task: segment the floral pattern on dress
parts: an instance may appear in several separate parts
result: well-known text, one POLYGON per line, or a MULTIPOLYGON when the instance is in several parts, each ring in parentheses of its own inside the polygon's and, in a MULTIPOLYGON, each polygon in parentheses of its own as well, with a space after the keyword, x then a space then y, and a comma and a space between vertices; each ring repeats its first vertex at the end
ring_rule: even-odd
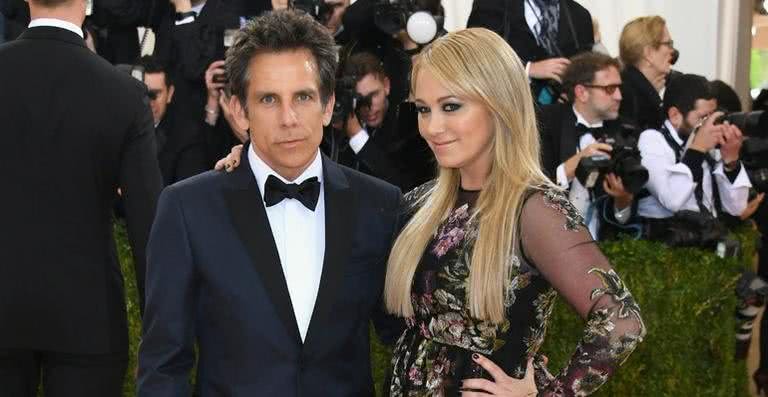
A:
MULTIPOLYGON (((509 279, 505 281, 504 305, 508 314, 500 325, 472 318, 468 305, 468 290, 471 259, 479 228, 472 213, 472 203, 459 202, 439 228, 417 268, 411 297, 415 316, 405 320, 408 327, 398 341, 393 352, 391 382, 387 391, 389 396, 459 396, 460 380, 471 377, 491 377, 470 359, 472 353, 480 353, 493 358, 496 353, 512 358, 502 368, 511 376, 522 378, 525 374, 527 357, 534 356, 534 377, 540 396, 578 396, 592 394, 632 352, 645 333, 638 307, 626 287, 614 271, 591 267, 586 274, 600 279, 600 286, 587 292, 588 298, 600 304, 589 314, 583 337, 568 365, 556 377, 549 373, 538 351, 544 341, 549 320, 558 294, 533 265, 514 255, 509 258, 509 279), (641 332, 616 335, 616 321, 638 319, 641 332)), ((585 231, 582 217, 561 190, 550 187, 536 187, 531 193, 540 192, 544 205, 555 210, 564 221, 562 231, 585 231)), ((405 196, 409 202, 424 202, 418 194, 409 194, 405 196)), ((416 190, 426 195, 431 189, 422 187, 416 190)))

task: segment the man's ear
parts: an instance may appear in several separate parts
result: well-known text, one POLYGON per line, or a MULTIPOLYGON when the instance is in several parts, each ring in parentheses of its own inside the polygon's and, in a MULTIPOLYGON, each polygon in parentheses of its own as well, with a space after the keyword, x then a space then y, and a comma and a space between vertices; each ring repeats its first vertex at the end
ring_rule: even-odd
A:
POLYGON ((229 98, 229 107, 232 114, 237 127, 244 131, 248 131, 250 127, 249 118, 248 120, 247 110, 240 100, 235 94, 229 98))
POLYGON ((667 117, 671 123, 675 126, 680 126, 685 117, 680 111, 679 109, 673 106, 671 106, 667 111, 667 117))
POLYGON ((335 105, 335 95, 331 94, 327 101, 323 110, 323 125, 327 127, 330 123, 332 121, 334 105, 335 105))
POLYGON ((390 92, 391 85, 390 83, 390 79, 386 76, 384 76, 383 80, 385 95, 388 96, 390 92))
POLYGON ((578 84, 576 84, 573 88, 573 101, 574 103, 579 102, 584 102, 588 100, 588 98, 589 94, 587 89, 584 85, 578 84))
POLYGON ((175 87, 174 85, 170 85, 168 88, 168 93, 167 104, 170 104, 172 101, 175 91, 175 87))

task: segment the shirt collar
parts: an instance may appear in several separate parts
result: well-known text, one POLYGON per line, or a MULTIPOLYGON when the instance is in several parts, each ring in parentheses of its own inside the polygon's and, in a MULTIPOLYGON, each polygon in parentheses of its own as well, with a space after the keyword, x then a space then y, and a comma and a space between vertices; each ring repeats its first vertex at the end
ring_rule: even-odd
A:
POLYGON ((52 18, 37 18, 30 21, 28 26, 29 28, 45 26, 51 27, 55 27, 67 30, 77 34, 82 38, 85 38, 81 28, 74 24, 70 22, 58 19, 52 18))
POLYGON ((682 146, 684 143, 683 139, 680 137, 678 132, 668 119, 664 123, 665 126, 670 133, 673 138, 678 144, 682 146))
POLYGON ((572 107, 574 113, 576 117, 576 124, 582 124, 588 128, 598 128, 603 127, 603 122, 602 120, 596 123, 591 123, 587 122, 585 118, 576 110, 575 106, 572 107))
POLYGON ((199 16, 206 3, 207 2, 202 2, 199 4, 191 7, 192 11, 194 11, 195 12, 197 16, 199 16))
POLYGON ((307 169, 298 177, 293 181, 289 181, 277 173, 258 156, 253 148, 253 143, 249 147, 247 155, 253 173, 255 177, 263 200, 266 181, 269 176, 273 175, 285 183, 295 183, 299 184, 308 179, 313 177, 317 177, 319 182, 323 182, 322 169, 322 159, 319 148, 313 161, 307 169))

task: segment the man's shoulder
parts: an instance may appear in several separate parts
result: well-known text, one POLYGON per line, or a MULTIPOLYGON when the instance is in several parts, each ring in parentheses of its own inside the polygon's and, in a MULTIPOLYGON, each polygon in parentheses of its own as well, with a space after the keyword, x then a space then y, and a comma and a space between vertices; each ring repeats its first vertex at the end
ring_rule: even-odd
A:
POLYGON ((216 190, 224 187, 230 178, 235 177, 228 173, 221 171, 210 170, 182 180, 167 186, 164 190, 164 194, 167 194, 182 197, 193 197, 207 195, 216 190))

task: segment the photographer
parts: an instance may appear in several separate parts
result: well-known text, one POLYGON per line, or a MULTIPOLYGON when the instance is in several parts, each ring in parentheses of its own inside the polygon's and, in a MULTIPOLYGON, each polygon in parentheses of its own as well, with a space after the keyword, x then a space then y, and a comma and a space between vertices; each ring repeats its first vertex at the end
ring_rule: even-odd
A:
MULTIPOLYGON (((348 145, 340 152, 338 162, 384 180, 400 187, 402 191, 407 191, 435 177, 434 158, 426 143, 418 133, 415 114, 410 103, 404 103, 400 106, 389 101, 390 80, 386 74, 380 60, 371 53, 358 53, 348 59, 344 69, 343 78, 353 78, 355 82, 355 92, 359 105, 349 113, 343 129, 348 139, 348 145)), ((336 92, 337 102, 343 94, 336 92)))
MULTIPOLYGON (((344 40, 339 43, 345 45, 343 52, 350 54, 361 52, 369 52, 375 54, 382 62, 387 75, 390 79, 390 98, 395 104, 407 99, 410 88, 409 83, 410 79, 411 57, 417 54, 424 45, 443 33, 444 11, 439 0, 398 0, 394 1, 372 0, 358 0, 347 9, 343 17, 344 40), (422 28, 409 31, 406 23, 417 15, 423 18, 421 24, 413 24, 422 28)), ((338 35, 336 41, 340 41, 338 35)))
POLYGON ((675 245, 707 245, 724 233, 714 219, 721 210, 738 217, 746 208, 750 185, 746 171, 739 160, 742 143, 742 133, 736 126, 720 122, 721 112, 715 112, 716 106, 708 81, 702 76, 686 74, 673 79, 666 91, 663 108, 667 118, 659 130, 649 129, 641 133, 638 145, 642 155, 642 162, 649 172, 648 191, 650 195, 639 200, 638 214, 646 220, 645 231, 649 238, 662 240, 675 245))
POLYGON ((610 158, 613 148, 610 144, 599 141, 605 136, 618 133, 620 127, 616 121, 622 96, 619 87, 621 83, 620 66, 617 60, 606 55, 590 52, 575 56, 563 75, 563 86, 571 100, 568 104, 554 104, 543 108, 541 112, 542 130, 542 160, 546 173, 562 187, 569 190, 569 199, 587 217, 586 222, 593 237, 603 236, 602 225, 607 222, 624 225, 629 220, 632 210, 633 195, 625 188, 621 177, 610 171, 588 188, 576 177, 577 169, 582 160, 597 156, 610 158))
POLYGON ((155 124, 158 161, 165 186, 206 171, 209 167, 203 142, 193 131, 197 130, 177 119, 173 107, 173 100, 175 89, 172 79, 166 69, 150 56, 141 57, 139 64, 144 70, 143 80, 148 89, 150 104, 155 124))
POLYGON ((526 71, 531 81, 534 98, 541 104, 550 104, 556 101, 560 95, 558 86, 562 81, 563 75, 570 62, 568 58, 584 51, 590 51, 594 44, 594 38, 591 15, 587 9, 572 0, 487 0, 475 1, 466 27, 483 27, 494 31, 504 38, 520 57, 526 67, 526 71))

